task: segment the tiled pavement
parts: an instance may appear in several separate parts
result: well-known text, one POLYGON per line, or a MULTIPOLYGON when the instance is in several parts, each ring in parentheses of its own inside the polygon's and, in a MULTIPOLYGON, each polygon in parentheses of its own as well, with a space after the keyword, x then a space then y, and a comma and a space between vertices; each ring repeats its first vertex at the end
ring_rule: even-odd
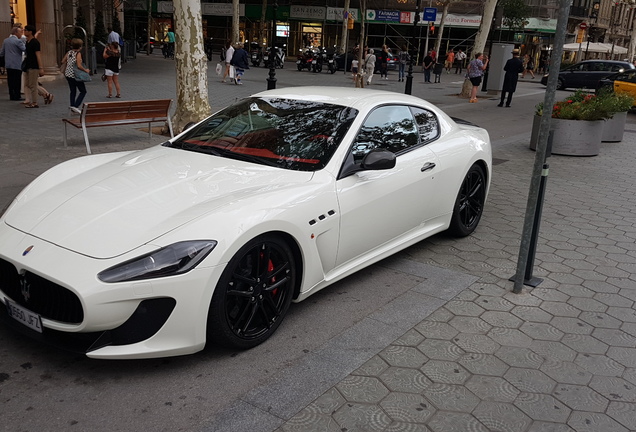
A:
MULTIPOLYGON (((519 295, 512 294, 509 278, 514 273, 533 153, 527 149, 529 117, 534 103, 523 105, 535 88, 523 88, 515 98, 512 110, 496 110, 494 101, 479 101, 480 112, 453 97, 447 87, 437 86, 425 95, 454 114, 478 122, 492 133, 496 163, 489 201, 479 228, 472 236, 459 240, 439 235, 415 245, 399 255, 379 263, 378 267, 421 277, 421 283, 412 290, 437 294, 441 305, 429 309, 408 303, 408 296, 383 308, 354 329, 315 351, 292 370, 282 370, 200 426, 202 430, 237 431, 476 431, 545 432, 578 431, 601 432, 636 431, 636 264, 636 186, 633 175, 636 123, 632 117, 623 142, 604 144, 601 155, 590 158, 550 157, 550 172, 534 275, 544 279, 542 284, 519 295), (408 310, 414 315, 403 317, 396 310, 408 310), (337 363, 347 363, 351 370, 339 368, 337 363), (501 122, 511 131, 503 136, 501 122), (373 333, 378 328, 387 329, 385 334, 373 333), (299 375, 308 381, 293 382, 299 375), (334 371, 327 370, 333 358, 334 371)), ((58 121, 65 107, 42 107, 40 130, 31 130, 23 112, 8 112, 3 103, 0 112, 28 136, 21 140, 12 128, 11 139, 0 143, 3 185, 17 177, 4 168, 21 163, 37 154, 38 164, 16 176, 32 176, 57 160, 82 155, 80 140, 62 152, 58 121), (47 155, 42 155, 42 135, 54 138, 47 155), (58 117, 47 117, 46 109, 59 110, 58 117)), ((108 128, 95 132, 95 150, 106 151, 149 144, 135 129, 115 133, 126 143, 114 144, 108 128)), ((135 98, 151 97, 172 91, 170 78, 157 80, 152 86, 140 85, 149 71, 131 64, 127 84, 138 83, 135 98)), ((212 105, 224 106, 240 95, 236 87, 211 85, 212 105)), ((280 85, 298 85, 308 74, 290 76, 287 71, 279 73, 280 85)), ((50 85, 62 95, 66 84, 54 83, 50 85)), ((88 100, 99 100, 93 91, 88 100)), ((253 77, 266 71, 253 70, 253 77)))

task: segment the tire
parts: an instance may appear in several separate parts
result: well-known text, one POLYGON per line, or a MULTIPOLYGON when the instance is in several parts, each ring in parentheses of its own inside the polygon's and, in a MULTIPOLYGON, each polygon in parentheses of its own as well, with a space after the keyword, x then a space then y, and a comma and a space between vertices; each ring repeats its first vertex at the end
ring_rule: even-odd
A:
POLYGON ((470 235, 476 228, 479 223, 482 214, 486 196, 486 180, 484 172, 480 166, 475 164, 470 168, 463 181, 459 190, 453 210, 450 226, 448 232, 452 235, 459 237, 464 237, 470 235))
POLYGON ((297 275, 295 259, 291 249, 282 239, 273 235, 264 235, 254 239, 242 247, 229 262, 222 274, 216 287, 210 306, 208 317, 208 339, 220 345, 238 349, 248 349, 256 346, 268 339, 276 330, 283 320, 287 312, 294 293, 297 275))
POLYGON ((563 79, 559 78, 558 80, 557 89, 560 90, 566 90, 565 83, 563 79))
POLYGON ((302 71, 303 67, 301 65, 297 65, 297 67, 298 71, 302 71))

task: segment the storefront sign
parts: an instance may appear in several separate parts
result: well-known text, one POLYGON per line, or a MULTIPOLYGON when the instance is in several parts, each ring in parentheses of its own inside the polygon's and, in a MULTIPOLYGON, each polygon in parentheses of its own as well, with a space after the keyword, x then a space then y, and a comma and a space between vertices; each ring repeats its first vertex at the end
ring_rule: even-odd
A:
POLYGON ((527 23, 524 29, 528 30, 532 30, 549 33, 555 33, 556 31, 557 20, 555 19, 528 18, 527 23))
POLYGON ((396 23, 400 23, 400 11, 394 10, 374 10, 368 9, 366 12, 366 17, 367 21, 372 21, 386 23, 392 22, 396 23))
POLYGON ((292 5, 290 8, 290 19, 301 19, 316 20, 320 21, 325 20, 326 16, 326 8, 321 6, 296 6, 292 5))
MULTIPOLYGON (((326 20, 331 21, 337 21, 342 22, 345 18, 345 12, 344 8, 327 7, 326 14, 326 20)), ((359 21, 359 10, 351 7, 348 11, 347 17, 351 17, 355 21, 359 21)))
MULTIPOLYGON (((201 3, 201 9, 202 15, 229 16, 233 16, 233 7, 231 3, 201 3)), ((173 1, 157 1, 157 13, 167 13, 171 14, 174 13, 173 1)), ((245 4, 239 4, 239 16, 245 16, 245 4)))

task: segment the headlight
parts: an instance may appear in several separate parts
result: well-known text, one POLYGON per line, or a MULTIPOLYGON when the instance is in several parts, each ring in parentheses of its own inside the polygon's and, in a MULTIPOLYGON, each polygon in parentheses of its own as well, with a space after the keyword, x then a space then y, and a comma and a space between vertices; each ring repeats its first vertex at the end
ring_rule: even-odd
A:
POLYGON ((101 272, 97 276, 103 282, 112 283, 157 278, 182 274, 191 270, 209 254, 218 243, 213 240, 203 240, 199 241, 189 241, 179 242, 155 251, 151 253, 117 265, 101 272))

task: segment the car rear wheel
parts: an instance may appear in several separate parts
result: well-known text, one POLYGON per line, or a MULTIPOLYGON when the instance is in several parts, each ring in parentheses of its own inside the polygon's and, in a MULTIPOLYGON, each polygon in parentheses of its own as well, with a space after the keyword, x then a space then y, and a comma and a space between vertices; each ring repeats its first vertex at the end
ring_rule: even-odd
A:
POLYGON ((480 220, 482 214, 486 196, 486 179, 483 169, 478 165, 473 165, 465 176, 457 196, 448 233, 460 237, 468 236, 475 230, 480 220))
POLYGON ((289 246, 281 239, 272 235, 265 235, 251 241, 240 249, 230 261, 224 271, 217 285, 212 299, 208 316, 208 339, 225 346, 241 349, 248 349, 258 345, 270 337, 280 325, 288 310, 293 294, 296 281, 296 270, 294 256, 289 246))
POLYGON ((557 89, 560 90, 566 90, 565 83, 563 79, 559 78, 558 80, 557 89))

